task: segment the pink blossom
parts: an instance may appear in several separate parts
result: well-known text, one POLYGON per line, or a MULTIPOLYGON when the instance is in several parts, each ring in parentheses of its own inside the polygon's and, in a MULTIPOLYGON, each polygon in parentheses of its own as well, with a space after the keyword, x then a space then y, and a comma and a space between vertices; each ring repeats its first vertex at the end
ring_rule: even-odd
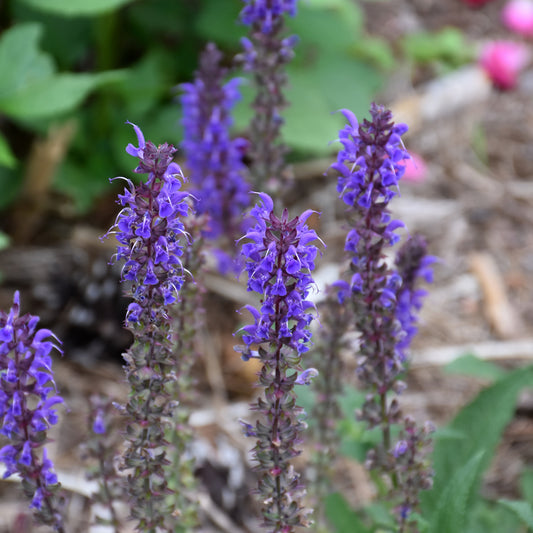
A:
POLYGON ((510 0, 505 6, 501 15, 503 23, 512 31, 525 37, 533 37, 533 0, 510 0))
POLYGON ((423 182, 427 178, 428 170, 426 163, 421 156, 415 153, 410 152, 410 158, 405 160, 405 171, 401 181, 405 182, 409 182, 418 183, 423 182))
POLYGON ((491 80, 496 87, 503 90, 513 89, 517 83, 518 74, 528 64, 530 57, 530 52, 524 44, 510 41, 493 41, 486 44, 482 50, 480 58, 480 64, 491 80))

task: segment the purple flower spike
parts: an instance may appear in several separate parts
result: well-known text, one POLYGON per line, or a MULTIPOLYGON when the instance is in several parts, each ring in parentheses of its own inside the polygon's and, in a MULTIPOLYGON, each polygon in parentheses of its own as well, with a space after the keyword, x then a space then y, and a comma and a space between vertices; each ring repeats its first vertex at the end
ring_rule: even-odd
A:
MULTIPOLYGON (((126 152, 139 159, 134 172, 147 175, 146 179, 135 186, 130 180, 126 180, 128 186, 117 202, 123 207, 117 217, 115 226, 108 233, 115 232, 118 243, 116 260, 123 261, 122 280, 128 282, 133 300, 126 311, 126 327, 133 333, 134 343, 124 355, 126 375, 131 389, 128 404, 124 409, 129 423, 127 434, 128 447, 123 456, 123 468, 129 472, 129 490, 138 530, 174 530, 166 499, 169 490, 165 467, 167 460, 165 429, 170 426, 176 403, 168 386, 174 379, 173 369, 177 366, 172 337, 169 306, 178 300, 184 279, 182 260, 188 237, 182 218, 189 213, 188 193, 181 190, 182 169, 172 160, 176 151, 172 145, 165 144, 157 146, 150 141, 146 141, 140 128, 132 124, 140 146, 127 145, 126 152)), ((93 427, 95 433, 103 435, 106 429, 105 421, 97 415, 93 427)))
POLYGON ((63 532, 62 520, 58 510, 57 493, 59 487, 52 463, 48 458, 44 446, 47 430, 58 421, 56 406, 64 401, 56 393, 56 387, 53 376, 50 354, 54 349, 62 353, 58 346, 59 340, 48 329, 37 329, 38 317, 27 314, 20 316, 20 298, 18 290, 14 296, 14 303, 8 314, 0 310, 0 393, 0 433, 10 439, 11 443, 4 446, 0 451, 0 459, 6 466, 4 479, 16 473, 21 476, 26 497, 31 501, 30 507, 34 509, 37 520, 44 524, 54 526, 57 532, 63 532))
POLYGON ((242 160, 249 144, 242 138, 231 139, 230 132, 233 122, 231 115, 232 109, 241 97, 239 90, 241 79, 233 79, 224 84, 224 78, 228 70, 221 67, 222 54, 211 42, 202 54, 200 60, 200 68, 196 73, 194 82, 181 85, 182 95, 184 138, 183 145, 193 186, 192 195, 198 199, 197 208, 199 214, 208 214, 210 218, 206 236, 212 239, 226 239, 225 246, 233 252, 235 237, 242 232, 243 213, 250 203, 249 194, 249 187, 244 178, 246 168, 242 160))
POLYGON ((248 305, 254 323, 241 328, 242 339, 246 346, 240 350, 245 361, 253 357, 259 358, 263 366, 259 375, 259 383, 264 389, 264 395, 251 408, 264 414, 264 421, 257 421, 255 426, 241 421, 248 436, 257 436, 257 444, 253 451, 260 474, 258 492, 264 505, 263 509, 264 523, 272 531, 294 532, 296 527, 307 525, 306 511, 302 505, 302 485, 289 460, 300 453, 296 448, 305 425, 302 419, 303 410, 295 405, 294 385, 306 385, 318 372, 313 367, 301 372, 301 355, 307 351, 311 336, 309 325, 313 317, 310 312, 315 306, 306 299, 314 282, 311 276, 317 251, 314 241, 319 240, 315 232, 304 223, 310 213, 291 219, 285 209, 280 219, 273 213, 273 201, 267 194, 259 193, 260 201, 250 212, 256 223, 243 237, 242 252, 248 277, 248 290, 261 294, 260 310, 248 305), (252 345, 258 345, 258 350, 252 349, 252 345))
MULTIPOLYGON (((394 269, 385 260, 385 250, 400 240, 396 231, 403 226, 402 222, 392 218, 387 204, 398 194, 398 185, 405 171, 405 162, 409 157, 400 138, 407 130, 407 125, 392 122, 391 111, 372 103, 370 111, 371 119, 360 123, 350 110, 341 110, 348 123, 338 134, 342 147, 332 168, 339 174, 337 189, 347 207, 352 225, 344 244, 351 260, 351 278, 350 287, 356 327, 360 334, 357 373, 359 380, 369 391, 357 418, 366 421, 369 428, 381 427, 382 441, 379 451, 372 450, 367 457, 366 465, 390 478, 391 486, 396 488, 392 496, 405 499, 407 503, 399 514, 400 531, 404 531, 404 526, 410 512, 418 503, 418 492, 427 488, 432 475, 423 458, 425 450, 418 449, 408 438, 401 439, 393 446, 391 442, 391 426, 400 423, 402 418, 397 396, 405 387, 398 377, 404 370, 410 344, 417 331, 417 313, 420 309, 425 291, 415 287, 419 278, 430 281, 432 277, 431 265, 435 258, 426 255, 427 247, 422 237, 413 237, 404 244, 398 253, 394 269)), ((340 287, 339 300, 344 301, 348 296, 346 286, 340 287)), ((413 434, 418 432, 414 423, 406 419, 405 424, 413 434)))

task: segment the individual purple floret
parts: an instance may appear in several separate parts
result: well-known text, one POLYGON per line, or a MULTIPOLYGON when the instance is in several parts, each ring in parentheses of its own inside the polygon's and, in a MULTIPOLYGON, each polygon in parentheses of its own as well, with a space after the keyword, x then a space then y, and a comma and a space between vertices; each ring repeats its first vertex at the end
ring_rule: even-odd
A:
POLYGON ((253 74, 256 96, 252 105, 254 116, 250 124, 250 134, 251 146, 248 154, 251 160, 250 170, 256 190, 268 190, 279 194, 283 182, 288 182, 291 178, 291 174, 285 162, 286 147, 281 141, 281 131, 284 121, 281 113, 288 104, 284 96, 284 91, 287 84, 286 66, 294 56, 293 50, 298 40, 297 36, 284 36, 284 19, 286 15, 296 15, 296 0, 244 0, 245 5, 240 16, 242 22, 250 27, 249 37, 242 38, 241 43, 244 51, 236 57, 238 62, 242 64, 245 71, 253 74))
POLYGON ((224 84, 224 78, 228 71, 220 65, 223 54, 210 42, 200 57, 200 66, 193 83, 185 83, 180 86, 183 91, 182 97, 184 137, 182 145, 186 154, 191 181, 193 185, 192 193, 197 199, 197 210, 199 214, 208 214, 210 218, 206 236, 210 238, 225 238, 233 250, 234 239, 242 232, 243 213, 250 203, 249 187, 244 178, 246 168, 242 160, 248 144, 243 138, 231 139, 230 130, 233 124, 231 113, 234 106, 241 97, 238 87, 242 80, 235 78, 224 84))
POLYGON ((251 214, 257 223, 246 232, 242 252, 248 277, 248 290, 261 294, 261 308, 245 307, 252 315, 254 323, 241 329, 245 348, 239 348, 245 360, 255 356, 263 362, 258 381, 265 394, 252 405, 252 409, 260 412, 265 416, 254 425, 242 422, 246 435, 258 437, 253 453, 260 476, 257 492, 263 505, 264 524, 271 533, 292 533, 295 527, 308 525, 307 513, 302 504, 302 485, 290 462, 300 452, 296 447, 300 442, 304 423, 301 419, 302 409, 296 405, 294 385, 307 383, 317 373, 315 369, 301 370, 301 354, 307 351, 311 335, 308 327, 313 317, 310 312, 315 306, 306 299, 313 284, 311 275, 318 249, 313 243, 319 237, 305 223, 313 211, 308 211, 290 220, 286 209, 279 219, 273 212, 273 201, 267 194, 259 193, 261 202, 252 209, 251 214), (257 346, 257 351, 252 349, 252 345, 257 346))
POLYGON ((39 318, 30 314, 20 315, 20 298, 18 290, 14 296, 13 305, 8 314, 0 310, 0 433, 10 439, 11 443, 4 446, 0 451, 0 461, 6 465, 5 478, 17 473, 21 476, 24 493, 31 501, 30 507, 34 509, 37 520, 44 524, 52 526, 59 532, 63 532, 62 518, 59 512, 59 484, 51 462, 44 447, 47 429, 58 422, 56 406, 64 401, 57 393, 53 377, 51 353, 53 349, 63 353, 57 345, 59 341, 49 329, 37 329, 39 318), (42 456, 38 451, 42 446, 42 456))
POLYGON ((124 409, 129 422, 127 432, 128 447, 124 454, 123 469, 128 471, 128 488, 131 500, 131 518, 137 519, 137 529, 148 532, 173 530, 176 518, 173 514, 167 497, 169 490, 165 468, 169 463, 167 458, 165 429, 170 424, 175 410, 174 391, 176 356, 173 347, 169 306, 178 300, 178 293, 183 284, 184 272, 181 261, 186 233, 181 217, 188 215, 188 193, 181 191, 181 168, 171 160, 176 150, 167 144, 156 146, 151 142, 146 142, 140 129, 132 124, 138 139, 138 148, 129 143, 126 152, 140 160, 134 172, 147 174, 146 180, 135 185, 127 179, 128 186, 118 200, 122 208, 113 229, 119 242, 116 258, 123 261, 122 280, 128 283, 134 301, 129 305, 126 317, 127 325, 134 337, 133 346, 124 354, 126 375, 131 389, 128 403, 124 409))

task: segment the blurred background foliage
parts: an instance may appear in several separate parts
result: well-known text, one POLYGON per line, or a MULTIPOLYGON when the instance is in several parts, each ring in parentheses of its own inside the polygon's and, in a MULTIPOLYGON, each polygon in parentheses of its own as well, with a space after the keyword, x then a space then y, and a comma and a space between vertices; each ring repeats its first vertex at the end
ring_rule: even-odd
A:
MULTIPOLYGON (((0 5, 0 188, 0 210, 10 207, 30 189, 46 193, 53 191, 75 216, 86 214, 110 187, 108 177, 131 174, 132 162, 123 149, 133 139, 131 129, 123 124, 128 120, 140 125, 148 138, 156 142, 181 143, 180 110, 177 102, 178 84, 192 79, 199 53, 208 41, 214 41, 225 52, 228 65, 240 50, 239 40, 248 30, 238 21, 242 0, 8 0, 0 5), (44 139, 50 140, 42 149, 51 153, 51 164, 41 164, 35 154, 35 145, 44 139)), ((355 0, 308 0, 300 2, 298 16, 288 21, 287 34, 296 33, 300 38, 295 57, 289 68, 290 87, 286 94, 291 104, 284 112, 286 122, 283 133, 294 160, 323 155, 331 149, 329 143, 336 138, 342 119, 335 111, 346 106, 359 115, 365 114, 370 103, 401 56, 406 61, 457 60, 453 50, 463 54, 464 47, 459 35, 437 36, 433 46, 431 34, 408 40, 393 52, 386 41, 366 34, 363 11, 355 0), (418 57, 420 48, 427 50, 422 58, 418 57)), ((251 115, 249 104, 253 97, 251 84, 244 84, 242 101, 236 111, 236 129, 243 135, 251 115)))
MULTIPOLYGON (((0 208, 5 210, 19 198, 27 184, 32 148, 36 142, 51 136, 64 145, 64 154, 53 168, 45 188, 66 199, 77 215, 87 213, 102 194, 110 189, 108 178, 117 175, 131 175, 132 161, 124 152, 125 145, 133 140, 131 129, 123 125, 126 120, 139 124, 149 139, 179 145, 181 138, 177 85, 192 79, 199 53, 207 41, 215 41, 225 54, 229 65, 234 54, 240 51, 239 39, 248 29, 237 21, 243 3, 239 0, 7 0, 0 7, 0 188, 0 208)), ((385 72, 393 66, 394 60, 387 43, 374 38, 367 48, 361 45, 366 39, 362 11, 353 0, 311 0, 300 3, 298 16, 288 21, 287 34, 296 33, 300 39, 290 71, 290 88, 287 95, 292 105, 286 110, 285 140, 292 149, 292 157, 302 158, 324 154, 330 149, 328 143, 336 137, 342 118, 331 113, 344 106, 363 114, 383 82, 385 72)), ((253 96, 250 84, 243 87, 243 99, 236 112, 236 127, 242 134, 251 115, 248 104, 253 96)))

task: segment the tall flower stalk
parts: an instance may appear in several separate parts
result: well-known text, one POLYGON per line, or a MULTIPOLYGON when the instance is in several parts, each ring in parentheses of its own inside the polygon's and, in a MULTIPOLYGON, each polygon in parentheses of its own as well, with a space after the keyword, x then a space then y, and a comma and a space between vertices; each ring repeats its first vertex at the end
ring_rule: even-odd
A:
POLYGON ((332 167, 339 173, 338 192, 348 207, 348 218, 352 226, 346 238, 345 249, 351 257, 351 274, 350 286, 355 317, 355 325, 360 334, 357 373, 360 381, 369 391, 358 415, 359 419, 367 422, 369 428, 381 427, 382 445, 371 451, 367 459, 367 466, 388 476, 391 483, 390 494, 402 502, 397 509, 400 532, 409 526, 409 517, 418 500, 415 494, 431 486, 432 473, 423 456, 429 445, 430 425, 419 431, 411 419, 403 420, 404 432, 400 444, 393 444, 391 429, 393 425, 402 423, 398 397, 405 385, 399 378, 405 367, 408 348, 416 329, 416 312, 420 309, 423 293, 414 286, 420 276, 430 282, 432 257, 426 255, 425 242, 419 237, 408 240, 399 252, 395 266, 389 266, 385 259, 385 250, 399 240, 396 230, 404 223, 392 219, 388 206, 398 191, 398 184, 404 172, 405 162, 409 157, 401 141, 401 135, 407 131, 407 125, 393 123, 391 112, 373 103, 370 110, 371 119, 359 124, 355 116, 348 110, 341 111, 349 122, 339 133, 339 139, 343 147, 332 167), (404 460, 410 453, 411 459, 405 464, 404 460))
POLYGON ((302 409, 296 405, 294 388, 296 384, 306 384, 315 373, 315 369, 301 370, 302 353, 307 352, 311 334, 308 328, 313 316, 309 311, 315 306, 306 299, 313 283, 311 275, 318 248, 312 243, 319 238, 305 223, 312 210, 290 220, 286 209, 279 219, 273 212, 273 201, 266 193, 259 193, 260 201, 250 212, 256 223, 246 234, 242 250, 248 275, 248 290, 261 294, 261 308, 246 306, 255 321, 241 329, 244 347, 239 347, 243 359, 258 358, 262 364, 258 383, 265 391, 251 407, 263 415, 254 425, 243 422, 246 435, 258 438, 252 453, 260 476, 257 492, 262 505, 263 524, 271 533, 292 533, 297 526, 308 526, 307 512, 302 503, 303 486, 291 463, 293 458, 300 454, 297 445, 301 442, 304 423, 301 419, 302 409))
POLYGON ((297 36, 284 36, 284 15, 295 16, 297 0, 243 0, 246 5, 242 10, 240 16, 241 21, 250 28, 249 36, 241 40, 243 51, 238 57, 246 72, 252 72, 256 94, 252 106, 255 113, 250 126, 251 146, 249 152, 251 163, 250 169, 256 190, 265 190, 274 194, 279 192, 283 184, 280 179, 286 182, 292 177, 285 161, 286 147, 281 140, 281 131, 284 121, 281 113, 288 104, 284 95, 288 80, 285 67, 293 58, 297 36))
POLYGON ((246 168, 242 160, 247 148, 247 142, 241 138, 230 138, 230 131, 233 121, 231 114, 233 107, 241 97, 238 87, 241 80, 236 78, 223 82, 228 70, 221 66, 222 54, 213 43, 209 43, 200 57, 200 64, 193 83, 185 83, 180 86, 183 91, 182 95, 184 138, 182 145, 186 155, 193 187, 191 192, 197 200, 197 211, 199 215, 206 214, 210 216, 204 234, 211 239, 217 239, 226 253, 233 255, 234 241, 242 232, 243 214, 250 202, 249 187, 244 177, 246 168))
POLYGON ((47 430, 58 421, 56 406, 64 401, 57 393, 52 370, 52 360, 49 353, 54 349, 62 353, 57 345, 59 341, 49 329, 37 329, 39 318, 28 314, 20 315, 20 296, 18 290, 14 296, 13 305, 8 313, 0 310, 0 433, 11 441, 0 450, 0 461, 5 464, 6 470, 3 477, 7 478, 13 474, 19 474, 22 480, 22 487, 38 522, 51 526, 59 533, 65 532, 60 511, 61 503, 60 486, 51 461, 47 456, 45 445, 47 441, 47 430))
POLYGON ((169 491, 166 468, 169 463, 165 432, 172 424, 176 403, 174 399, 176 356, 173 347, 169 306, 178 300, 178 293, 183 283, 183 269, 180 257, 183 253, 183 242, 186 237, 182 217, 187 215, 189 208, 187 201, 188 193, 181 191, 181 168, 171 160, 176 150, 169 144, 156 146, 151 142, 145 142, 141 129, 133 125, 138 141, 138 148, 129 143, 126 152, 140 161, 134 172, 149 176, 137 186, 127 179, 128 186, 119 198, 122 209, 117 218, 115 229, 118 242, 116 260, 124 261, 122 280, 129 283, 133 301, 126 312, 126 324, 134 338, 133 346, 124 354, 126 376, 130 386, 129 401, 123 409, 129 420, 126 435, 128 447, 123 456, 123 467, 128 473, 127 479, 131 505, 131 518, 136 520, 138 531, 154 533, 169 530, 174 520, 173 510, 167 499, 169 491))

